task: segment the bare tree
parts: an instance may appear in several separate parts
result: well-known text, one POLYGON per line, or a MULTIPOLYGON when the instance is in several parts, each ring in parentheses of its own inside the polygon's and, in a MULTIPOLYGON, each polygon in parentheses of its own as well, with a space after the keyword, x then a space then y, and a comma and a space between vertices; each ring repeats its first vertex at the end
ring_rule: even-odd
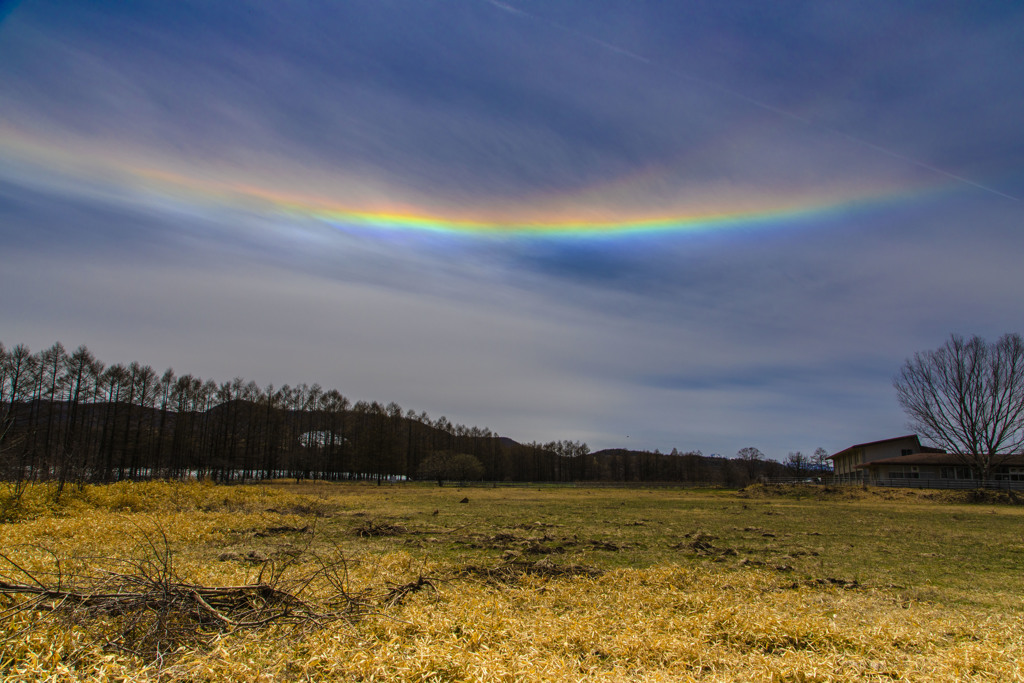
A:
MULTIPOLYGON (((55 434, 54 421, 57 416, 57 405, 64 389, 65 379, 64 369, 67 363, 67 355, 65 347, 58 341, 51 347, 39 353, 39 363, 42 374, 41 379, 44 387, 48 387, 46 398, 45 409, 47 418, 45 427, 43 453, 49 465, 57 464, 60 475, 60 487, 63 487, 66 468, 66 455, 61 445, 53 438, 55 434)), ((38 406, 42 410, 42 401, 38 406)))
POLYGON ((418 471, 419 476, 424 479, 434 479, 438 482, 438 486, 442 486, 445 480, 469 481, 482 479, 485 470, 477 458, 469 454, 446 451, 438 451, 425 458, 420 465, 418 471))
POLYGON ((800 477, 804 475, 807 470, 810 463, 809 458, 799 450, 795 452, 790 452, 785 463, 796 477, 800 477))
MULTIPOLYGON (((79 425, 81 421, 79 413, 82 402, 93 391, 93 383, 97 376, 97 360, 84 345, 78 347, 72 355, 66 359, 66 373, 69 386, 67 394, 67 413, 65 423, 62 450, 67 453, 62 462, 64 469, 69 467, 78 470, 72 475, 79 484, 83 484, 89 466, 88 457, 88 446, 85 429, 81 429, 79 425), (74 461, 69 461, 72 454, 76 455, 74 461)), ((62 469, 62 478, 66 475, 62 469)))
POLYGON ((737 456, 744 464, 747 472, 747 476, 751 479, 757 476, 760 461, 764 459, 764 454, 757 447, 744 447, 737 452, 737 456))
POLYGON ((1009 455, 1018 452, 1024 445, 1024 341, 1019 334, 1007 334, 991 345, 977 335, 968 340, 954 334, 940 349, 917 353, 907 360, 893 381, 899 402, 909 417, 910 425, 927 440, 953 454, 983 480, 990 479, 994 471, 1005 463, 1009 455))
POLYGON ((827 472, 831 471, 831 464, 828 459, 829 455, 828 451, 822 447, 818 447, 815 451, 812 457, 812 463, 815 469, 819 472, 827 472))
POLYGON ((11 358, 13 354, 8 354, 4 345, 0 341, 0 445, 2 445, 3 439, 9 428, 11 423, 10 416, 13 410, 13 400, 8 389, 10 382, 13 378, 13 364, 11 358))
POLYGON ((8 353, 2 343, 0 343, 0 474, 7 474, 7 463, 2 454, 5 437, 13 424, 12 416, 14 404, 14 393, 17 389, 18 378, 14 361, 15 355, 13 351, 8 353))

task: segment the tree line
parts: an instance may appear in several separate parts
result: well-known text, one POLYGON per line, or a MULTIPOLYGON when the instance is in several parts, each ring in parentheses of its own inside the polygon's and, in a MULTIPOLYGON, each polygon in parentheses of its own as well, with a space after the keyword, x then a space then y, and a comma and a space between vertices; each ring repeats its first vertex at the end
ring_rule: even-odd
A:
POLYGON ((652 453, 615 449, 591 453, 587 444, 572 440, 522 444, 499 436, 487 428, 469 427, 389 403, 352 401, 337 390, 306 384, 262 387, 238 377, 221 383, 168 369, 162 373, 136 361, 106 366, 83 345, 70 352, 60 342, 34 354, 24 343, 8 349, 0 342, 0 476, 9 481, 103 482, 155 478, 196 478, 227 482, 287 477, 334 480, 349 479, 483 479, 489 481, 695 481, 736 485, 763 474, 779 476, 781 465, 772 461, 710 458, 697 453, 652 453))

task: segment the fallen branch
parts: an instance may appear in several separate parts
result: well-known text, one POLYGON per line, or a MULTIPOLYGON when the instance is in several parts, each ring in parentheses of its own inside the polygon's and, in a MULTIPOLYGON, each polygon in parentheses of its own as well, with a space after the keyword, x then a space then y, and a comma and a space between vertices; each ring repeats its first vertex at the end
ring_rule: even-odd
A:
POLYGON ((431 588, 436 592, 437 589, 433 582, 434 579, 420 575, 416 581, 394 586, 382 600, 382 604, 387 607, 392 607, 400 604, 411 594, 425 588, 431 588))
POLYGON ((248 629, 259 629, 275 624, 318 627, 335 620, 353 620, 377 612, 366 594, 349 592, 344 557, 325 559, 310 553, 319 563, 319 569, 293 578, 285 573, 294 567, 294 559, 279 566, 267 561, 255 583, 229 586, 207 586, 180 579, 175 572, 171 550, 165 537, 162 544, 147 537, 142 545, 148 553, 141 559, 90 558, 90 573, 70 573, 55 556, 56 571, 37 571, 0 552, 0 619, 9 619, 20 613, 31 612, 68 621, 102 634, 104 645, 151 659, 159 658, 185 644, 203 645, 219 634, 248 629), (318 598, 314 602, 303 597, 316 579, 318 598))

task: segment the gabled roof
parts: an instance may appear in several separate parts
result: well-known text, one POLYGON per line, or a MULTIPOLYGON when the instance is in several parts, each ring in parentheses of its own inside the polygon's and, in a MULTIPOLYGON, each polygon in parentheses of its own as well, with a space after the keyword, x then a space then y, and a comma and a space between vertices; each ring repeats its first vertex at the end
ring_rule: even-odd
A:
POLYGON ((844 455, 855 449, 908 439, 913 439, 917 444, 918 448, 922 448, 919 440, 916 434, 907 435, 869 442, 854 445, 834 454, 828 457, 831 459, 844 455))
MULTIPOLYGON (((854 466, 858 468, 868 468, 879 465, 911 465, 916 466, 921 465, 966 466, 965 458, 969 458, 973 456, 959 456, 949 453, 918 453, 905 456, 876 460, 854 466)), ((997 461, 1002 465, 1008 465, 1019 466, 1024 465, 1024 454, 1013 454, 1005 456, 996 456, 997 461)))

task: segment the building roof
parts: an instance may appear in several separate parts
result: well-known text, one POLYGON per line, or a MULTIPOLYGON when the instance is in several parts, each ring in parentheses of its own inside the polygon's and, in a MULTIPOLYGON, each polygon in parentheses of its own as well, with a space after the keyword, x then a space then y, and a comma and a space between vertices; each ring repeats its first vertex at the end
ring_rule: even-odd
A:
MULTIPOLYGON (((917 453, 904 456, 876 460, 854 466, 858 468, 867 468, 880 465, 910 465, 914 466, 925 465, 958 466, 965 466, 965 459, 972 456, 959 456, 949 453, 917 453)), ((1002 456, 996 456, 1000 461, 1000 465, 1010 465, 1019 466, 1024 465, 1024 454, 1010 454, 1001 460, 1002 456)))
POLYGON ((897 441, 909 439, 913 439, 917 444, 920 449, 921 447, 920 442, 916 434, 907 435, 869 442, 854 445, 834 454, 828 457, 829 459, 833 459, 856 449, 871 446, 897 441))

